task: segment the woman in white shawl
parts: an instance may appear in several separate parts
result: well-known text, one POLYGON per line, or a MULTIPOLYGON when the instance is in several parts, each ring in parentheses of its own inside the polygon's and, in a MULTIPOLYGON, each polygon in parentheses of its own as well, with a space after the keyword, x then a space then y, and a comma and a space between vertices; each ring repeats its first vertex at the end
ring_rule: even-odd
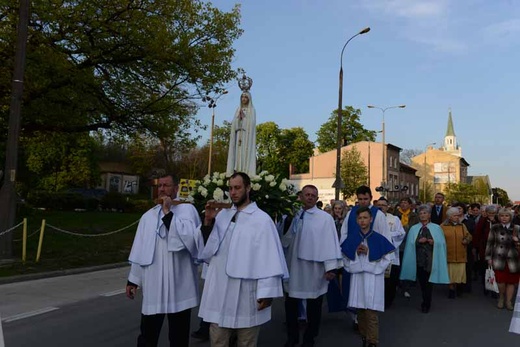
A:
POLYGON ((256 175, 256 112, 252 102, 251 94, 247 91, 242 93, 240 105, 236 111, 231 126, 230 140, 226 171, 229 176, 235 172, 244 172, 250 175, 256 175))

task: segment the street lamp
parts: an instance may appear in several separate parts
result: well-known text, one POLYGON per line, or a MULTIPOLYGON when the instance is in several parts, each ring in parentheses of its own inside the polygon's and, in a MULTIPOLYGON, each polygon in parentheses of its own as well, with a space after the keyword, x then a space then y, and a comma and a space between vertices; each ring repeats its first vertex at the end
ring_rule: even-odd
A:
POLYGON ((213 140, 214 127, 215 113, 215 109, 217 105, 216 102, 217 102, 219 98, 228 93, 229 92, 225 89, 222 93, 215 98, 210 98, 212 97, 207 96, 202 100, 204 101, 208 101, 209 103, 208 107, 212 109, 212 117, 210 133, 209 153, 208 164, 208 175, 211 175, 212 158, 213 140))
POLYGON ((403 105, 392 106, 384 108, 372 105, 369 105, 366 107, 371 108, 378 109, 382 111, 382 178, 381 187, 386 188, 386 181, 387 175, 386 164, 387 164, 386 160, 385 139, 385 114, 386 110, 396 108, 404 108, 407 106, 403 104, 403 105))
POLYGON ((426 162, 427 164, 426 158, 428 147, 432 146, 436 144, 436 142, 433 142, 426 145, 424 155, 424 164, 423 171, 424 169, 423 176, 423 203, 426 203, 426 162))
POLYGON ((338 110, 337 123, 337 146, 336 169, 336 177, 333 186, 335 189, 335 200, 339 200, 340 192, 341 189, 344 185, 341 179, 340 169, 341 157, 341 149, 342 145, 341 138, 342 112, 342 100, 343 78, 342 60, 344 51, 349 42, 354 38, 358 36, 369 32, 371 27, 367 27, 362 30, 347 40, 342 49, 340 59, 339 84, 338 110))

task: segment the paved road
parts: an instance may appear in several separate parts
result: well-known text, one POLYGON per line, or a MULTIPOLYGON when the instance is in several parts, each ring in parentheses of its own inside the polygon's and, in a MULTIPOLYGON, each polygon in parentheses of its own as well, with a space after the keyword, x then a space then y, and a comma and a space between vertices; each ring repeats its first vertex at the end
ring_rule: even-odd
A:
MULTIPOLYGON (((0 285, 0 309, 6 346, 57 346, 102 346, 111 347, 135 345, 139 324, 140 302, 127 300, 122 292, 128 269, 123 268, 70 276, 0 285)), ((380 316, 380 346, 408 346, 419 345, 423 347, 460 346, 519 345, 520 335, 507 333, 512 312, 494 308, 494 300, 477 293, 453 300, 446 299, 446 288, 436 288, 432 309, 429 314, 422 314, 419 310, 419 293, 416 289, 411 300, 399 297, 392 308, 380 316)), ((351 320, 343 313, 325 314, 317 346, 341 345, 346 346, 360 346, 360 338, 351 330, 351 320)), ((283 302, 276 299, 273 308, 273 320, 263 327, 259 342, 260 346, 282 346, 285 340, 283 302)), ((192 313, 192 325, 194 330, 198 322, 195 309, 192 313)), ((193 341, 192 346, 207 347, 208 343, 193 341)), ((162 333, 161 346, 167 346, 167 335, 162 333)))

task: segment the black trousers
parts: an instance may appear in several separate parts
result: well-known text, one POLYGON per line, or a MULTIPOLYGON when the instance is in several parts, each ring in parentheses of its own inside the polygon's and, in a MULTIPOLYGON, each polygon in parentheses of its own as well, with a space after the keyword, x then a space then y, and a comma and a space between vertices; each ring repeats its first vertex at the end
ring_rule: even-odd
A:
POLYGON ((396 290, 399 283, 399 278, 401 267, 396 265, 392 265, 391 269, 390 276, 389 278, 385 278, 385 308, 389 308, 392 304, 395 298, 396 294, 396 290))
POLYGON ((166 315, 168 319, 169 335, 170 347, 189 347, 190 328, 191 308, 180 312, 167 314, 145 315, 141 315, 140 336, 139 334, 137 345, 139 347, 157 347, 161 329, 166 315))
MULTIPOLYGON (((304 333, 303 342, 313 344, 316 337, 318 336, 321 322, 323 295, 313 299, 306 299, 307 303, 307 327, 304 333)), ((286 296, 285 301, 285 309, 287 326, 288 340, 295 343, 299 342, 298 306, 298 301, 299 299, 286 296)))
POLYGON ((422 303, 422 307, 429 309, 431 306, 432 297, 433 285, 430 281, 429 283, 430 272, 425 271, 423 267, 417 267, 417 279, 420 285, 421 289, 423 302, 422 303))

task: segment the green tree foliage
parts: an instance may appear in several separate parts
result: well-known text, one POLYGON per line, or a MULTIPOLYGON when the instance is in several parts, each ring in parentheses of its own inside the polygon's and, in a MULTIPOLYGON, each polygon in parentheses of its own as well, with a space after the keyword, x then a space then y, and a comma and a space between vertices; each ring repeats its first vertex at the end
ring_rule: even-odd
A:
MULTIPOLYGON (((360 121, 361 109, 355 109, 351 106, 346 106, 342 112, 342 126, 341 131, 342 146, 362 141, 375 141, 376 136, 376 132, 364 128, 360 121)), ((332 112, 332 113, 327 122, 323 123, 317 133, 318 150, 323 153, 337 148, 337 109, 332 112)))
POLYGON ((343 150, 340 171, 344 186, 342 190, 343 197, 347 199, 353 196, 356 190, 359 186, 367 184, 368 178, 368 170, 361 157, 361 154, 354 145, 350 150, 343 150))
POLYGON ((312 155, 314 145, 309 139, 307 134, 303 128, 298 127, 287 129, 280 129, 276 123, 272 122, 267 122, 257 125, 257 171, 267 171, 272 174, 279 175, 285 178, 289 178, 289 167, 292 166, 295 173, 307 172, 309 168, 308 160, 312 155))
POLYGON ((508 195, 507 191, 501 188, 497 187, 495 187, 494 189, 493 187, 494 202, 503 206, 504 206, 512 201, 511 200, 508 195))
POLYGON ((38 178, 35 189, 54 191, 58 191, 68 187, 90 187, 95 186, 99 183, 100 175, 97 158, 94 156, 96 144, 88 134, 75 135, 59 133, 54 133, 49 139, 48 134, 41 134, 37 133, 33 138, 31 142, 27 144, 26 150, 27 156, 26 161, 27 167, 34 177, 38 178))
MULTIPOLYGON (((230 66, 234 54, 233 41, 241 35, 239 27, 240 14, 238 5, 229 14, 216 9, 209 3, 197 0, 133 1, 92 0, 72 1, 51 0, 32 3, 26 74, 23 125, 25 135, 38 131, 81 132, 102 129, 111 129, 123 134, 146 131, 161 139, 177 133, 184 123, 192 123, 196 106, 193 101, 202 93, 218 90, 235 75, 230 66)), ((0 66, 12 68, 13 64, 13 50, 18 2, 6 1, 0 9, 0 50, 0 66)), ((11 73, 0 74, 0 99, 8 100, 11 73)))

